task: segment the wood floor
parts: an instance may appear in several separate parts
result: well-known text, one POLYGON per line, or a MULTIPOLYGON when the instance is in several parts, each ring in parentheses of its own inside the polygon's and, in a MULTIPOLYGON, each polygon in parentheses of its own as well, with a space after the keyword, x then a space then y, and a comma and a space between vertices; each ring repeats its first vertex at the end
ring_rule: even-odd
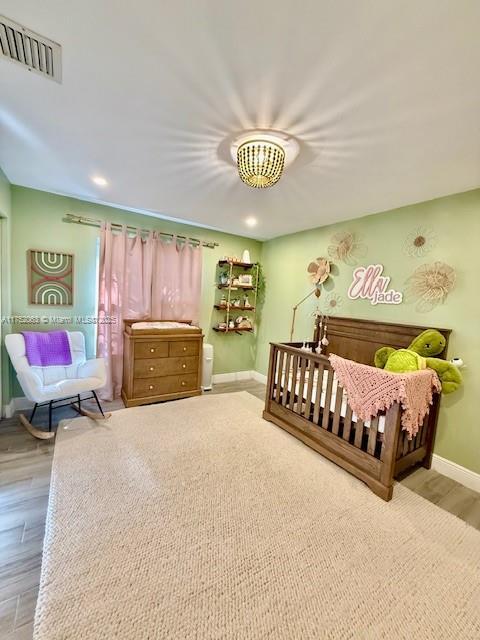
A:
MULTIPOLYGON (((19 424, 17 418, 0 421, 0 640, 31 640, 40 573, 42 546, 49 489, 51 466, 54 446, 54 442, 34 440, 19 424)), ((402 480, 404 485, 480 530, 480 495, 448 478, 430 470, 421 469, 402 480)), ((233 383, 217 384, 211 393, 224 393, 245 390, 263 400, 266 386, 253 380, 233 383)), ((76 416, 70 409, 64 408, 56 412, 56 420, 76 416)), ((120 400, 113 403, 103 403, 107 411, 124 407, 120 400)), ((36 420, 45 424, 47 416, 40 413, 36 420)))

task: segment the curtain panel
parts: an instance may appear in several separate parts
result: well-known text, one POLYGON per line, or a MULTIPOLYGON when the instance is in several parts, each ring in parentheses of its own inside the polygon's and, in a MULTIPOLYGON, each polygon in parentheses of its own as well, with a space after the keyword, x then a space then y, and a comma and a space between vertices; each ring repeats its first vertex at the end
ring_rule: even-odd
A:
POLYGON ((110 223, 104 223, 101 228, 98 307, 97 355, 105 359, 107 371, 107 383, 100 394, 103 400, 111 400, 120 396, 122 384, 123 362, 123 319, 149 319, 199 322, 202 268, 202 247, 179 241, 174 237, 167 241, 153 231, 143 238, 140 233, 130 237, 125 224, 119 232, 113 232, 110 223))

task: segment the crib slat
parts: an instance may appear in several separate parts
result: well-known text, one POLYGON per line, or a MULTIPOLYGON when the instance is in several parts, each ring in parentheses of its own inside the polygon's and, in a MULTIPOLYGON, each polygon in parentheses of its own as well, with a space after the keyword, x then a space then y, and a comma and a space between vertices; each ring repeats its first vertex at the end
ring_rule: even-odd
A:
POLYGON ((403 430, 401 430, 398 441, 397 452, 397 459, 401 458, 403 455, 404 441, 406 438, 406 432, 403 430))
POLYGON ((282 405, 286 407, 288 397, 289 379, 291 360, 292 357, 290 353, 286 353, 286 364, 285 368, 284 381, 282 399, 282 405))
POLYGON ((333 370, 329 367, 328 372, 327 383, 325 397, 324 407, 323 411, 322 428, 327 429, 329 425, 330 411, 331 398, 333 382, 333 370))
POLYGON ((370 424, 368 442, 367 447, 367 451, 370 455, 374 455, 376 445, 378 428, 379 420, 378 416, 372 419, 370 424))
POLYGON ((335 408, 333 420, 332 431, 333 434, 338 435, 341 414, 341 410, 343 398, 343 388, 340 384, 337 387, 336 393, 335 408))
POLYGON ((278 355, 277 362, 277 379, 275 393, 275 402, 280 403, 281 396, 282 378, 284 361, 285 353, 281 350, 278 355))
POLYGON ((404 436, 402 455, 404 456, 408 453, 409 449, 409 445, 410 441, 408 439, 408 435, 406 431, 404 431, 405 437, 404 436))
POLYGON ((313 423, 318 424, 319 417, 320 411, 320 403, 322 392, 323 380, 324 370, 324 366, 321 364, 319 364, 317 381, 316 388, 315 402, 314 404, 313 423))
POLYGON ((409 453, 413 451, 416 447, 416 442, 417 436, 414 436, 408 443, 408 451, 409 453))
POLYGON ((313 360, 309 360, 308 379, 306 399, 304 415, 308 420, 310 417, 312 396, 313 390, 313 386, 315 374, 315 363, 313 360))
POLYGON ((304 391, 306 367, 307 363, 307 358, 300 357, 300 376, 298 393, 297 400, 296 408, 296 412, 301 415, 303 406, 303 401, 305 397, 304 391))
POLYGON ((362 420, 358 419, 357 420, 355 427, 355 433, 354 446, 360 449, 361 449, 362 440, 363 436, 363 432, 364 424, 362 420))
POLYGON ((351 431, 352 421, 352 411, 351 407, 347 403, 347 407, 346 414, 344 420, 344 427, 342 436, 344 440, 349 441, 351 431))
POLYGON ((298 367, 298 356, 294 355, 293 359, 292 372, 292 379, 290 396, 289 401, 289 409, 292 410, 294 409, 296 390, 297 379, 298 367))
POLYGON ((427 415, 424 420, 422 427, 422 431, 421 438, 420 442, 421 446, 424 446, 427 439, 427 437, 429 429, 429 416, 427 415))

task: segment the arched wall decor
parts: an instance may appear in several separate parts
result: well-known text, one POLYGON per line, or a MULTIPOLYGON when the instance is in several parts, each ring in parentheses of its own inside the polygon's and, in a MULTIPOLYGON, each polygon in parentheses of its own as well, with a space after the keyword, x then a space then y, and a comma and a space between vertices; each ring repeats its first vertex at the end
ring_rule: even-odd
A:
POLYGON ((73 255, 69 254, 42 250, 30 250, 28 254, 29 262, 28 266, 29 272, 29 303, 34 305, 57 306, 73 306, 73 255))

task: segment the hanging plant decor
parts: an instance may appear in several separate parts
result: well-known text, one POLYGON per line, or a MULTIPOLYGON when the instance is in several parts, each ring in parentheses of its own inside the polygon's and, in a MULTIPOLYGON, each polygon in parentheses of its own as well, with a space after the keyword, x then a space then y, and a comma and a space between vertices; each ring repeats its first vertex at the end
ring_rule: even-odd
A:
POLYGON ((438 261, 433 263, 419 266, 407 280, 405 293, 407 302, 416 301, 416 309, 420 312, 427 312, 432 310, 439 304, 443 304, 449 293, 453 290, 456 280, 456 272, 452 267, 442 262, 438 261))
POLYGON ((357 264, 358 260, 366 256, 367 252, 367 248, 354 233, 348 232, 339 232, 332 236, 331 241, 332 244, 328 246, 328 254, 332 259, 344 262, 346 264, 352 266, 357 264))
POLYGON ((437 243, 437 234, 430 228, 421 226, 414 229, 407 235, 404 244, 404 252, 411 257, 423 257, 435 247, 437 243))

